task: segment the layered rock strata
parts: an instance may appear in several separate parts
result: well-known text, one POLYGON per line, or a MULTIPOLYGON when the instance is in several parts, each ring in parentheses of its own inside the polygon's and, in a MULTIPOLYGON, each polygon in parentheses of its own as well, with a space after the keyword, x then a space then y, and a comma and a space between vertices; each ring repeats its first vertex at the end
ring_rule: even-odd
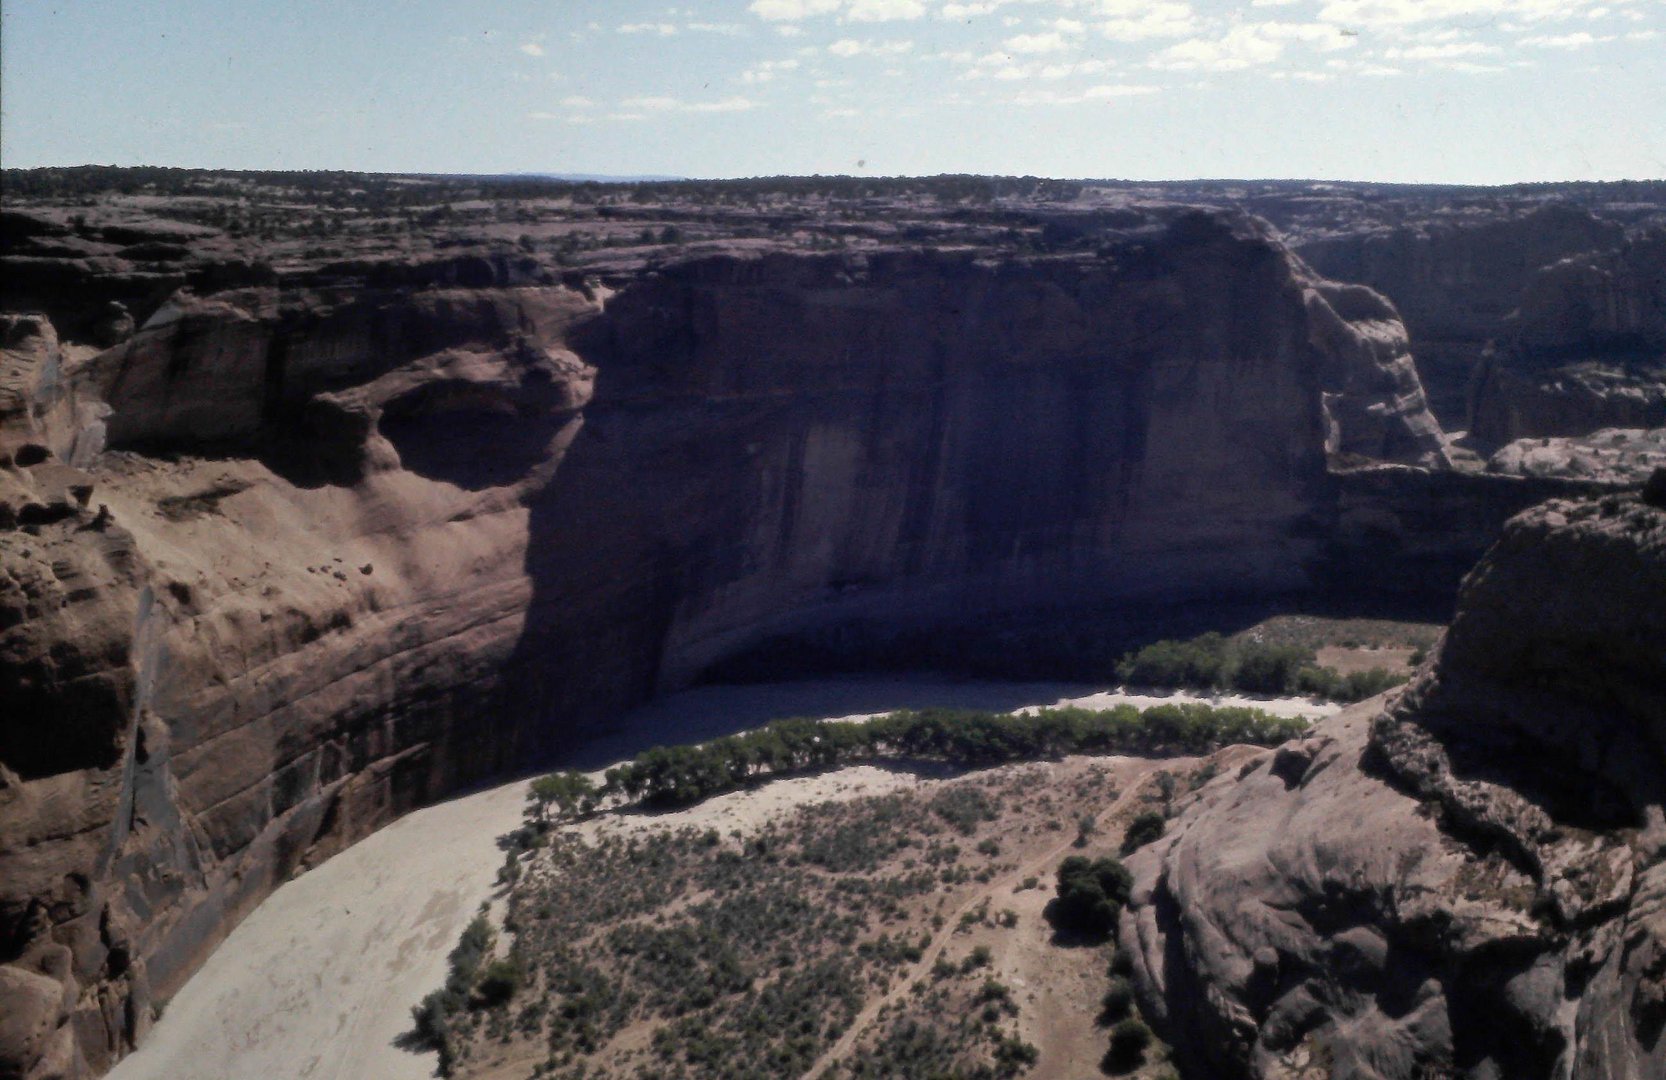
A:
MULTIPOLYGON (((1404 319, 1436 414, 1445 426, 1456 431, 1467 426, 1472 379, 1489 343, 1505 333, 1505 319, 1521 305, 1523 291, 1542 267, 1585 253, 1612 249, 1623 243, 1624 226, 1569 205, 1553 203, 1469 215, 1426 213, 1418 220, 1369 228, 1343 228, 1304 239, 1297 247, 1302 257, 1328 278, 1365 284, 1391 299, 1404 319)), ((1604 426, 1632 426, 1599 421, 1572 435, 1604 426)))
POLYGON ((1137 884, 1120 932, 1135 961, 1143 1004, 1195 1075, 1217 1077, 1639 1078, 1666 1073, 1666 589, 1666 486, 1646 498, 1635 493, 1550 503, 1519 516, 1466 580, 1451 629, 1409 687, 1386 702, 1367 702, 1209 785, 1160 842, 1132 858, 1137 884))
POLYGON ((1483 447, 1495 447, 1518 439, 1584 435, 1599 428, 1654 428, 1666 424, 1666 230, 1641 233, 1616 248, 1561 260, 1541 269, 1525 287, 1518 311, 1477 370, 1472 402, 1471 435, 1483 447))
MULTIPOLYGON (((1368 290, 1318 280, 1250 219, 1169 208, 1100 224, 1092 250, 903 249, 813 255, 759 246, 581 276, 486 246, 398 261, 275 266, 218 256, 105 225, 97 238, 126 254, 33 253, 54 268, 32 284, 48 314, 9 320, 0 394, 0 958, 8 1020, 0 1035, 0 1072, 37 1077, 95 1074, 141 1038, 154 1011, 249 908, 290 875, 411 807, 481 778, 548 760, 625 707, 772 633, 854 617, 960 619, 1065 602, 1310 589, 1351 550, 1331 543, 1341 499, 1328 463, 1391 460, 1425 483, 1444 455, 1392 308, 1368 290), (124 276, 139 255, 193 287, 166 292, 124 276)), ((1432 543, 1446 555, 1476 539, 1434 541, 1404 514, 1402 546, 1432 543)), ((1529 491, 1519 478, 1493 477, 1500 505, 1529 491)))

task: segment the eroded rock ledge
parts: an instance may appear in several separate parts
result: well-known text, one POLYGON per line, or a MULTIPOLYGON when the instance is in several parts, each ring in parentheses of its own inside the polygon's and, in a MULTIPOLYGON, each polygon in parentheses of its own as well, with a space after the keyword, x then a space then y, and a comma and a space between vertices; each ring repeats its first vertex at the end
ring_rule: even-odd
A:
POLYGON ((1644 1078, 1666 1072, 1666 568, 1666 510, 1634 494, 1550 503, 1521 515, 1465 581, 1453 627, 1412 684, 1386 704, 1367 702, 1319 726, 1311 738, 1269 753, 1209 786, 1164 839, 1130 861, 1139 881, 1121 931, 1135 953, 1142 1000, 1196 1075, 1230 1077, 1376 1077, 1644 1078))

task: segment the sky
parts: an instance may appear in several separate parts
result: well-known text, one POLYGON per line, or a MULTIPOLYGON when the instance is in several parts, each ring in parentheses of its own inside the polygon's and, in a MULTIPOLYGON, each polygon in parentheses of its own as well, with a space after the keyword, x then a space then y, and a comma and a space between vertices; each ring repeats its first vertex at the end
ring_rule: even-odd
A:
POLYGON ((85 164, 474 173, 576 173, 713 177, 824 173, 911 175, 957 172, 1128 179, 1285 178, 1460 183, 1666 178, 1666 0, 729 0, 691 5, 634 0, 5 0, 0 7, 0 162, 9 167, 85 164))

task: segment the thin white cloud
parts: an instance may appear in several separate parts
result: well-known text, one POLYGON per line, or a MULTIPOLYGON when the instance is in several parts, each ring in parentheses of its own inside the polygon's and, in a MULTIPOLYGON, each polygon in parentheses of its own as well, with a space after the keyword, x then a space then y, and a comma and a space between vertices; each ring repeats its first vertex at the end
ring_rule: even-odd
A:
POLYGON ((891 41, 861 41, 845 37, 827 46, 827 51, 833 55, 846 58, 862 55, 877 56, 897 56, 911 51, 914 46, 912 41, 901 40, 891 41))
POLYGON ((1542 48, 1575 49, 1587 47, 1594 44, 1615 40, 1615 35, 1595 36, 1587 32, 1581 31, 1563 35, 1541 35, 1522 38, 1523 44, 1542 48))
POLYGON ((816 16, 832 14, 838 11, 842 4, 842 0, 752 0, 748 7, 751 12, 765 20, 796 21, 816 16))
POLYGON ((1262 36, 1254 26, 1239 25, 1218 38, 1193 38, 1165 48, 1152 57, 1148 62, 1151 67, 1160 69, 1221 71, 1236 70, 1271 62, 1279 58, 1285 48, 1282 41, 1262 36))
POLYGON ((1159 1, 1154 3, 1122 6, 1119 2, 1113 17, 1098 24, 1099 32, 1108 39, 1121 42, 1136 42, 1181 37, 1196 33, 1204 25, 1188 3, 1159 1))
POLYGON ((747 9, 759 17, 768 21, 795 22, 818 16, 838 15, 845 20, 859 22, 881 22, 920 19, 927 11, 925 0, 752 0, 747 9))
POLYGON ((1293 23, 1274 22, 1256 25, 1254 29, 1258 35, 1275 40, 1297 41, 1315 49, 1326 52, 1352 48, 1357 44, 1357 37, 1346 34, 1342 28, 1324 23, 1293 23))
POLYGON ((560 104, 565 107, 572 109, 585 109, 593 107, 595 103, 592 99, 579 95, 573 95, 562 98, 560 104))
POLYGON ((878 22, 919 19, 927 13, 923 0, 851 0, 849 7, 844 11, 844 16, 852 21, 865 22, 878 22))
POLYGON ((772 81, 782 73, 796 70, 801 62, 796 57, 787 59, 762 61, 743 71, 739 77, 744 84, 760 84, 772 81))
POLYGON ((690 22, 682 26, 685 31, 693 33, 710 33, 728 36, 740 36, 746 33, 746 29, 738 24, 728 23, 690 22))
POLYGON ((1532 22, 1573 18, 1596 5, 1595 0, 1327 0, 1319 10, 1318 19, 1353 27, 1381 27, 1453 20, 1477 21, 1505 17, 1532 22))
POLYGON ((1442 60, 1468 56, 1493 55, 1501 53, 1502 48, 1478 42, 1452 42, 1447 44, 1411 46, 1407 48, 1393 47, 1386 50, 1384 56, 1390 59, 1419 60, 1442 60))
POLYGON ((617 27, 617 32, 625 34, 656 34, 663 37, 675 36, 678 32, 678 26, 668 23, 651 23, 643 22, 622 24, 617 27))
POLYGON ((698 113, 723 113, 749 111, 758 107, 756 102, 744 97, 732 97, 715 101, 691 103, 682 106, 682 111, 698 113))
POLYGON ((1055 80, 1084 75, 1101 74, 1111 69, 1113 65, 1105 60, 1094 59, 1070 63, 1060 63, 1044 65, 1033 72, 1037 77, 1048 80, 1055 80))
POLYGON ((1159 92, 1159 87, 1137 84, 1106 84, 1089 87, 1079 92, 1066 92, 1043 89, 1026 89, 1014 95, 1010 100, 1015 104, 1029 106, 1058 106, 1110 101, 1122 98, 1143 96, 1159 92))
POLYGON ((650 95, 628 98, 620 102, 621 106, 635 114, 643 115, 679 112, 684 113, 718 113, 747 111, 757 107, 757 103, 747 98, 738 96, 714 101, 696 102, 687 102, 672 96, 650 95))
POLYGON ((543 57, 545 54, 545 50, 542 45, 536 42, 527 42, 522 44, 518 47, 519 51, 529 56, 536 57, 543 57))
POLYGON ((1140 96, 1157 93, 1160 89, 1155 86, 1139 84, 1109 84, 1092 86, 1083 92, 1083 97, 1088 100, 1108 100, 1121 97, 1140 96))
POLYGON ((1014 53, 1031 54, 1061 51, 1072 47, 1072 43, 1067 40, 1063 34, 1057 31, 1038 34, 1021 34, 1007 39, 1002 43, 1006 49, 1014 53))

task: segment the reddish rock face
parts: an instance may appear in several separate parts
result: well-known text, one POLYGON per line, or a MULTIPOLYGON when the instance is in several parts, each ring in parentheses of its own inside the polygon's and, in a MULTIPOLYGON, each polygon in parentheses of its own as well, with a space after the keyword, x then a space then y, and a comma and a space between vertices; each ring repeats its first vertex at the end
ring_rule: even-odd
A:
POLYGON ((520 257, 462 255, 420 264, 344 264, 238 275, 190 254, 214 238, 173 237, 198 288, 143 305, 96 265, 56 266, 38 292, 108 347, 60 343, 43 317, 17 317, 6 330, 0 415, 0 959, 23 1010, 0 1044, 0 1073, 97 1072, 141 1038, 151 1015, 245 912, 285 878, 412 807, 478 778, 531 766, 599 731, 617 711, 770 634, 852 618, 977 620, 993 612, 1117 599, 1279 593, 1348 575, 1339 521, 1358 520, 1373 543, 1462 563, 1444 529, 1527 498, 1527 486, 1503 476, 1432 515, 1405 506, 1373 511, 1368 481, 1338 482, 1326 463, 1390 461, 1428 485, 1443 453, 1392 307, 1368 290, 1319 281, 1249 218, 1170 209, 1120 215, 1089 250, 1047 255, 998 248, 821 255, 752 249, 563 280, 520 257), (113 294, 145 319, 131 334, 107 332, 113 294), (81 281, 96 311, 81 316, 53 273, 81 281), (42 979, 64 990, 55 1012, 42 979))
POLYGON ((1145 1002, 1171 1042, 1208 1076, 1289 1076, 1319 1061, 1350 1073, 1602 1078, 1656 1076, 1666 1069, 1666 860, 1666 512, 1632 493, 1584 501, 1553 501, 1518 516, 1464 583, 1452 629, 1410 686, 1387 702, 1365 703, 1318 727, 1294 769, 1271 753, 1210 785, 1160 842, 1131 860, 1138 882, 1121 931, 1134 955, 1145 1002))

